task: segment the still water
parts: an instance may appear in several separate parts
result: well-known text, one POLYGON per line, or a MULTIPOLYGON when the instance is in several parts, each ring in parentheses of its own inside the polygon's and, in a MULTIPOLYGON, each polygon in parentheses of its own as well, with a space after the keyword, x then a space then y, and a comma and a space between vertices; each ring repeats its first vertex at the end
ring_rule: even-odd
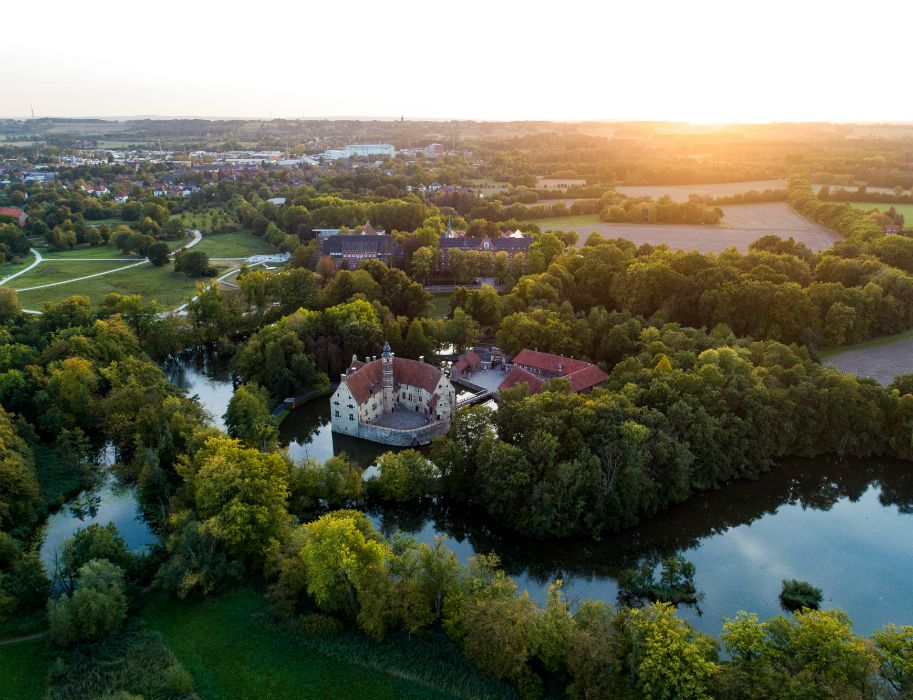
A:
MULTIPOLYGON (((699 608, 682 607, 679 612, 702 630, 718 636, 724 619, 743 609, 755 612, 763 618, 780 613, 777 598, 783 578, 800 578, 824 589, 826 607, 841 607, 851 615, 857 632, 867 635, 887 622, 913 625, 913 467, 907 463, 876 459, 839 463, 827 459, 786 461, 756 481, 736 482, 719 491, 702 494, 633 529, 597 541, 548 543, 525 540, 494 526, 482 515, 432 503, 421 507, 391 508, 369 513, 376 526, 388 536, 399 529, 429 544, 436 535, 447 535, 449 545, 463 561, 477 552, 498 554, 506 571, 540 603, 552 579, 563 578, 572 601, 590 597, 615 601, 618 572, 642 561, 680 554, 696 564, 696 587, 706 594, 699 608)), ((321 461, 343 451, 367 468, 387 447, 332 433, 329 426, 329 400, 318 399, 293 411, 281 425, 280 438, 292 459, 298 462, 311 458, 321 461)), ((85 511, 65 508, 49 520, 46 548, 53 546, 86 522, 116 522, 131 548, 140 548, 155 540, 138 511, 131 491, 119 491, 109 482, 92 494, 81 494, 81 498, 93 497, 96 505, 91 521, 81 518, 85 511)), ((226 364, 189 352, 168 360, 166 374, 199 398, 218 426, 233 389, 226 364)))

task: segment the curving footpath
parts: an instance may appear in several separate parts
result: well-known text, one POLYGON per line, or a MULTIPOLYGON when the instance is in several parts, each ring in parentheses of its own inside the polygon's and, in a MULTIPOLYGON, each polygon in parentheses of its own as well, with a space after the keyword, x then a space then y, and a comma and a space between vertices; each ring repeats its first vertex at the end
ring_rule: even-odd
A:
MULTIPOLYGON (((145 259, 129 265, 119 267, 114 269, 57 282, 17 289, 17 293, 67 284, 126 270, 150 262, 145 259)), ((0 286, 22 275, 36 267, 45 259, 37 249, 29 248, 37 259, 26 268, 1 280, 0 286)), ((202 239, 202 233, 197 229, 191 229, 193 236, 192 240, 174 250, 171 254, 197 245, 202 239)), ((43 312, 31 309, 21 309, 25 313, 39 315, 43 312)), ((62 261, 79 259, 63 258, 62 261)), ((105 260, 106 259, 89 259, 93 261, 105 260)))
POLYGON ((28 266, 22 270, 6 277, 0 280, 0 286, 1 286, 18 277, 28 272, 40 264, 44 259, 40 252, 34 248, 29 248, 30 252, 35 256, 35 260, 28 266))

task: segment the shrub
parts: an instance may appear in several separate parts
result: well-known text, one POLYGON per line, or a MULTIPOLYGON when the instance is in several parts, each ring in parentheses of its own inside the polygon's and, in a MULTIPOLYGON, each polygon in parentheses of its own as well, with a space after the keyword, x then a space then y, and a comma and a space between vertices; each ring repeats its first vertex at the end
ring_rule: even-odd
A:
POLYGON ((62 596, 55 600, 50 601, 48 611, 51 636, 57 645, 67 647, 82 642, 103 639, 120 628, 126 616, 127 608, 127 599, 124 589, 124 579, 123 570, 108 561, 97 559, 87 563, 79 571, 77 588, 71 597, 62 596))
POLYGON ((307 614, 300 617, 296 626, 298 631, 307 637, 331 637, 340 635, 343 631, 344 627, 341 621, 331 616, 320 614, 307 614))

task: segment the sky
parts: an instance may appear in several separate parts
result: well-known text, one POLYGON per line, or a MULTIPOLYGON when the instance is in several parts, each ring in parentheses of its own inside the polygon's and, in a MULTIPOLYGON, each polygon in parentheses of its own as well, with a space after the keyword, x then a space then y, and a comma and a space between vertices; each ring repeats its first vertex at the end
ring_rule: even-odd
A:
POLYGON ((792 121, 913 121, 913 97, 908 87, 913 69, 904 41, 913 16, 913 1, 873 0, 864 4, 813 0, 552 1, 477 0, 421 1, 310 0, 249 2, 98 0, 90 3, 12 0, 3 11, 5 32, 0 43, 0 117, 83 116, 120 117, 137 115, 264 118, 297 118, 342 116, 514 120, 665 120, 704 123, 792 121))

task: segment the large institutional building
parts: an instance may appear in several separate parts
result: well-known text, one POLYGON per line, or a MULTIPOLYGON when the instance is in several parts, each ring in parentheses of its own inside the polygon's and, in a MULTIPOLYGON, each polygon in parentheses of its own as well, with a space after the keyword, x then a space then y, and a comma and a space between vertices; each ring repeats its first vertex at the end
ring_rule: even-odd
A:
POLYGON ((448 432, 456 403, 455 390, 448 377, 443 371, 426 362, 395 357, 386 342, 381 357, 366 357, 364 363, 354 358, 331 398, 331 425, 333 431, 385 444, 404 446, 426 444, 434 437, 448 432))

